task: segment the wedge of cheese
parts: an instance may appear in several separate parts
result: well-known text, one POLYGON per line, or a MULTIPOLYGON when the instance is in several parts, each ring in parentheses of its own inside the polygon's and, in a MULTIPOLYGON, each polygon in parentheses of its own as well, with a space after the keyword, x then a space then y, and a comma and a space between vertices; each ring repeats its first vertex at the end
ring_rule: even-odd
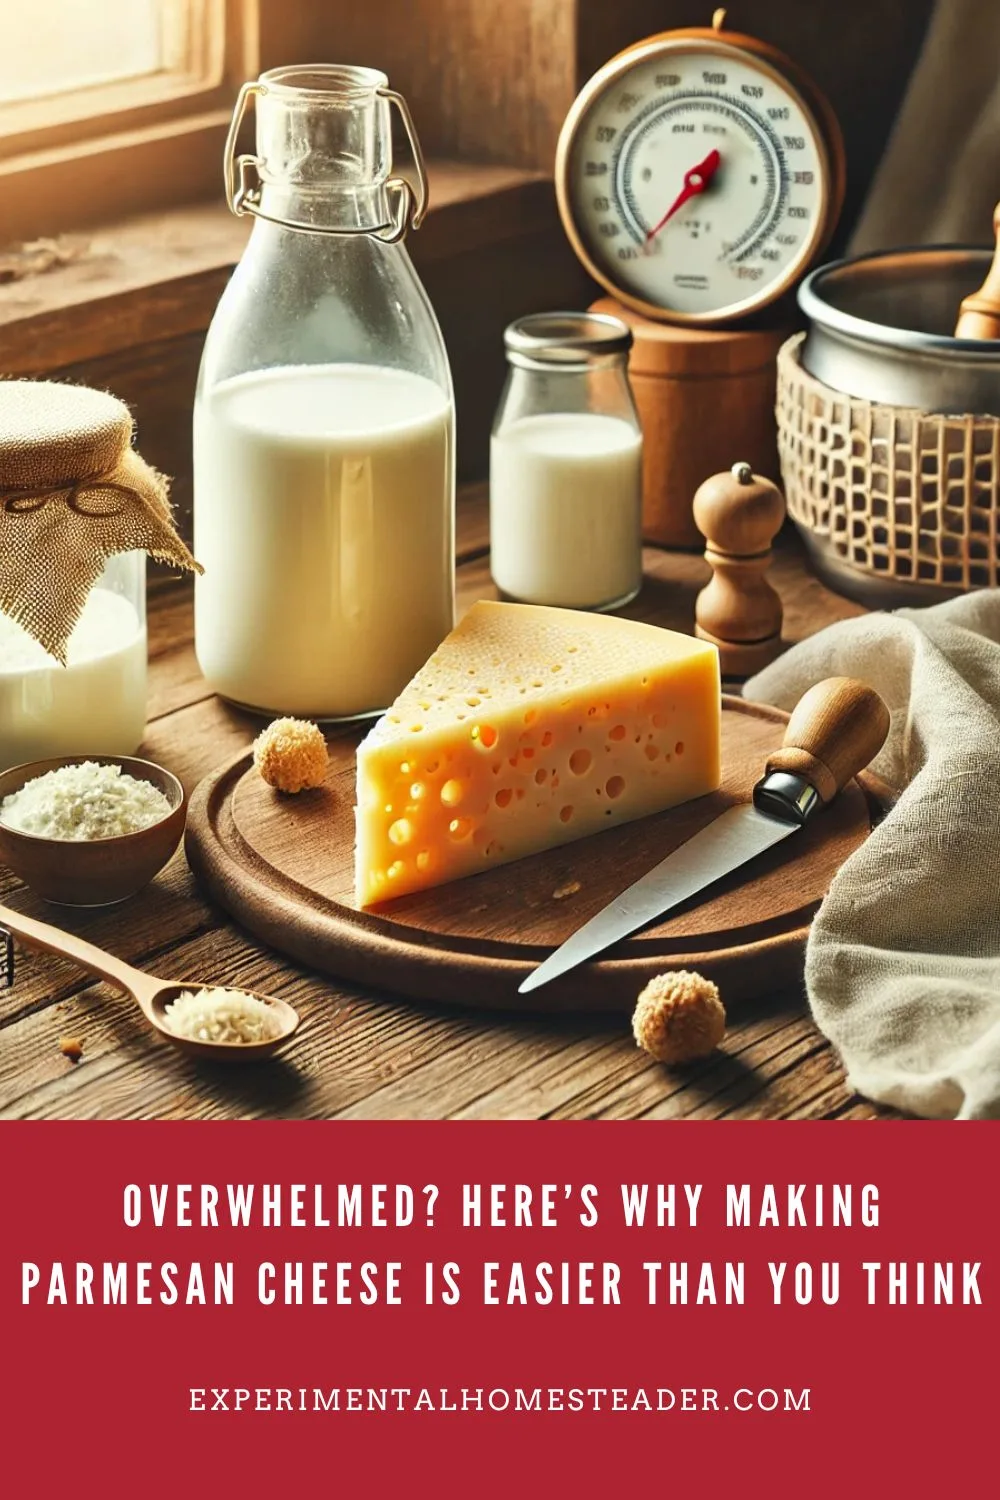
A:
POLYGON ((468 875, 663 809, 714 790, 720 781, 720 674, 716 647, 681 634, 616 617, 529 605, 481 602, 473 607, 368 734, 357 753, 356 900, 361 907, 468 875))

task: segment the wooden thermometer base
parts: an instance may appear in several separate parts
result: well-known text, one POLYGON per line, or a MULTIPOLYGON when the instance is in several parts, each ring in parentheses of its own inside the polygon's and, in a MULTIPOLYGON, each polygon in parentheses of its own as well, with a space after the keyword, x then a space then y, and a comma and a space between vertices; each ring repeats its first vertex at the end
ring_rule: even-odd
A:
POLYGON ((607 297, 595 302, 592 310, 614 315, 628 324, 634 336, 628 371, 644 434, 643 527, 645 539, 662 547, 700 550, 704 543, 692 516, 692 498, 699 485, 710 475, 731 463, 733 454, 745 459, 756 473, 775 480, 779 477, 775 418, 776 352, 792 330, 787 326, 760 329, 706 328, 655 322, 607 297))

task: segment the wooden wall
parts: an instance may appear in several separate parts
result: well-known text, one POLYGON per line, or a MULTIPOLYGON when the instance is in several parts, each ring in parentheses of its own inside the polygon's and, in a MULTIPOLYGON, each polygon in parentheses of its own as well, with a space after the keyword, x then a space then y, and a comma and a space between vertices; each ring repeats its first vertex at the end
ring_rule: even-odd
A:
MULTIPOLYGON (((576 91, 575 40, 575 0, 370 0, 355 4, 324 6, 310 41, 325 51, 324 60, 362 64, 382 69, 408 100, 427 153, 550 170, 558 129, 576 91)), ((287 40, 276 27, 268 42, 287 51, 287 40)), ((294 39, 301 45, 307 40, 300 34, 294 39)))
MULTIPOLYGON (((501 161, 551 170, 559 128, 578 87, 614 53, 656 31, 711 23, 712 0, 504 0, 504 4, 472 0, 373 0, 368 4, 316 9, 312 30, 271 28, 265 61, 293 61, 292 46, 325 49, 324 57, 382 66, 410 100, 427 151, 474 160, 501 161)), ((837 245, 847 241, 886 143, 925 32, 934 0, 742 0, 728 7, 728 25, 763 38, 788 53, 828 94, 844 129, 848 163, 848 191, 837 245)))

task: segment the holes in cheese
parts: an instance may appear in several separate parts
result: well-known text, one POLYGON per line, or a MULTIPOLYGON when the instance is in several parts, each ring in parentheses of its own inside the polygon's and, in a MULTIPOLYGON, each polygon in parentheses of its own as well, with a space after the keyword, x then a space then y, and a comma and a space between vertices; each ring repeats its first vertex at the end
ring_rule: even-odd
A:
MULTIPOLYGON (((357 898, 360 906, 472 873, 670 806, 718 786, 720 701, 717 654, 711 645, 634 621, 539 607, 482 602, 474 607, 359 746, 356 868, 357 898), (488 698, 489 719, 476 712, 488 698)), ((581 866, 606 854, 580 846, 581 866)))

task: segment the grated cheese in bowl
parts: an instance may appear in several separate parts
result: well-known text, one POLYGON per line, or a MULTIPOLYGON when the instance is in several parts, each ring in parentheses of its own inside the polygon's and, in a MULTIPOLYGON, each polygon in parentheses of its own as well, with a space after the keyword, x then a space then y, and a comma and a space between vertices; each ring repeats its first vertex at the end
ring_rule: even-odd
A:
POLYGON ((185 991, 165 1007, 164 1014, 168 1025, 174 1033, 190 1040, 213 1043, 256 1043, 270 1041, 278 1036, 280 1027, 272 1008, 263 1001, 247 992, 219 987, 214 987, 193 991, 185 991))
POLYGON ((35 778, 0 802, 0 822, 13 830, 50 839, 79 842, 110 838, 139 832, 165 819, 172 810, 166 795, 151 783, 125 774, 118 765, 89 761, 64 766, 35 778))

